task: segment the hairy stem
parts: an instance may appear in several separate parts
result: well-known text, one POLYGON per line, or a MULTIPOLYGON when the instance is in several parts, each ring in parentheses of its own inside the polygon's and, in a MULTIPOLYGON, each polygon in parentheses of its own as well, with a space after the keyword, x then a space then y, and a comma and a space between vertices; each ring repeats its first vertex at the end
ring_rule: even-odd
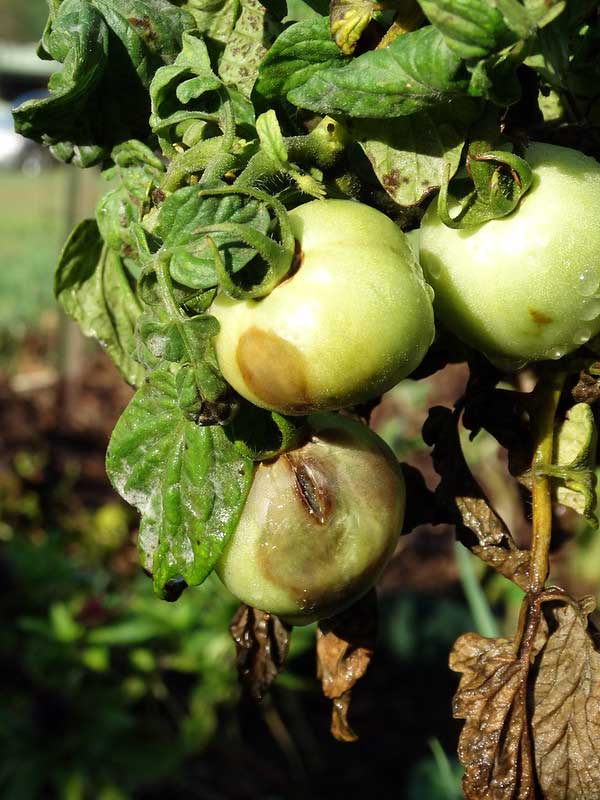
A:
POLYGON ((551 479, 543 470, 544 466, 552 464, 553 454, 555 414, 562 390, 565 376, 561 374, 541 378, 536 390, 537 404, 535 421, 536 435, 536 443, 532 465, 533 484, 532 489, 533 521, 529 592, 538 593, 542 591, 549 571, 549 552, 552 528, 552 514, 551 479))

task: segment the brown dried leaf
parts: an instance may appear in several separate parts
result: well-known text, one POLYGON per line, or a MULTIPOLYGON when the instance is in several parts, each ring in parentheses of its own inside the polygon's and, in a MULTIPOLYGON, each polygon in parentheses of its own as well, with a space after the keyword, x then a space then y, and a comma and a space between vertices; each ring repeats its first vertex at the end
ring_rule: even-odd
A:
POLYGON ((435 467, 441 478, 436 494, 438 508, 442 510, 443 518, 438 522, 449 522, 455 525, 458 538, 481 559, 525 590, 529 585, 529 550, 519 550, 506 525, 496 513, 471 473, 464 458, 458 434, 457 415, 446 408, 436 407, 431 409, 423 430, 423 437, 428 444, 433 445, 432 455, 435 467))
POLYGON ((538 778, 545 800, 600 800, 600 656, 588 631, 587 617, 594 607, 594 600, 588 598, 581 602, 581 613, 571 605, 546 608, 546 617, 552 631, 537 660, 537 672, 533 694, 534 710, 532 722, 538 778))
POLYGON ((527 623, 520 645, 513 639, 486 639, 476 634, 466 634, 457 641, 450 658, 450 668, 463 674, 454 701, 454 717, 466 719, 459 743, 459 757, 465 768, 463 787, 468 800, 600 800, 600 657, 588 632, 587 616, 594 607, 587 599, 579 607, 564 594, 550 589, 543 595, 525 601, 527 623))
MULTIPOLYGON (((577 402, 581 402, 589 404, 593 404, 600 400, 600 380, 597 374, 591 374, 587 370, 582 370, 578 382, 572 390, 572 396, 577 402)), ((592 367, 597 373, 600 368, 600 364, 596 363, 592 367)))
POLYGON ((358 738, 350 726, 347 718, 350 704, 352 687, 365 674, 373 655, 377 630, 377 599, 375 591, 372 591, 349 609, 336 617, 320 621, 317 636, 317 676, 321 680, 323 693, 333 701, 331 731, 333 736, 340 741, 353 741, 358 738))
POLYGON ((256 701, 260 701, 283 666, 288 652, 291 633, 291 627, 282 621, 276 616, 242 604, 232 619, 230 626, 230 632, 236 644, 238 675, 245 692, 256 701))
POLYGON ((459 687, 454 699, 453 714, 455 718, 464 718, 465 722, 459 741, 459 758, 465 769, 463 788, 467 800, 536 800, 534 770, 528 733, 525 686, 529 667, 528 661, 522 662, 515 655, 513 639, 487 639, 477 634, 469 633, 458 638, 450 657, 450 668, 462 674, 459 687))

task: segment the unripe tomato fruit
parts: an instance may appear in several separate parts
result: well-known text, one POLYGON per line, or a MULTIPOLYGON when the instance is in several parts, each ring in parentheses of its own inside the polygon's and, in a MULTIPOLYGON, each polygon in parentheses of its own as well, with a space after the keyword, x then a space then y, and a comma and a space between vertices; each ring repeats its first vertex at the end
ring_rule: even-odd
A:
POLYGON ((485 353, 491 361, 507 368, 516 368, 529 361, 559 358, 583 344, 600 331, 600 163, 575 150, 546 144, 532 143, 524 154, 534 173, 532 187, 512 214, 474 228, 456 230, 445 226, 439 219, 435 202, 431 204, 422 222, 420 234, 420 258, 425 274, 435 291, 435 311, 440 320, 463 341, 485 353))
POLYGON ((218 575, 232 593, 246 604, 277 615, 292 624, 301 625, 336 614, 361 597, 374 584, 393 552, 402 526, 405 507, 405 486, 400 466, 387 446, 377 435, 361 424, 336 414, 318 414, 308 419, 312 435, 304 446, 259 465, 239 523, 216 567, 218 575))
POLYGON ((434 333, 431 291, 424 282, 421 270, 399 228, 385 215, 367 205, 345 200, 315 200, 293 210, 288 217, 301 250, 299 268, 263 299, 239 301, 220 294, 209 311, 220 321, 221 329, 215 340, 219 365, 224 376, 237 392, 256 405, 290 415, 337 409, 365 401, 387 390, 417 367, 432 341, 434 333))

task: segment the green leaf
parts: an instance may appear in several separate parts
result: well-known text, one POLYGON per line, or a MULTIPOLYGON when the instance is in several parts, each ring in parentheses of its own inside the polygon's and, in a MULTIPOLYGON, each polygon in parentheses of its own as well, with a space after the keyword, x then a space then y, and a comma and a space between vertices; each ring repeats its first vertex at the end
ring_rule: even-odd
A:
POLYGON ((452 103, 465 91, 468 83, 462 60, 448 48, 439 32, 432 25, 398 37, 385 49, 367 52, 340 68, 322 69, 311 76, 307 82, 289 91, 287 97, 294 105, 324 114, 345 114, 353 117, 384 118, 403 116, 443 103, 452 103))
POLYGON ((528 50, 519 43, 487 58, 469 67, 471 78, 468 91, 471 96, 487 99, 501 106, 507 106, 517 101, 521 93, 521 85, 518 78, 517 69, 524 59, 528 50))
POLYGON ((525 63, 534 69, 549 86, 562 91, 566 90, 577 97, 593 97, 597 94, 595 88, 600 72, 597 56, 600 39, 597 19, 591 25, 582 25, 582 22, 592 9, 588 0, 571 1, 560 17, 539 31, 530 47, 530 52, 525 63))
POLYGON ((173 145, 192 147, 201 140, 225 133, 234 121, 241 125, 252 126, 254 122, 254 110, 249 101, 234 89, 228 89, 213 72, 206 44, 196 33, 185 33, 182 49, 174 64, 163 67, 158 70, 151 84, 152 113, 150 117, 151 128, 160 137, 162 149, 168 157, 175 157, 182 148, 176 149, 173 145))
POLYGON ((329 9, 329 4, 328 0, 287 0, 287 15, 283 21, 290 22, 315 19, 323 16, 327 16, 329 9))
MULTIPOLYGON (((202 196, 198 187, 184 187, 171 195, 160 208, 152 234, 162 240, 167 249, 173 251, 170 263, 170 270, 172 279, 185 286, 196 289, 206 289, 216 286, 218 282, 215 267, 215 256, 208 237, 198 235, 198 229, 210 225, 229 222, 250 225, 262 233, 267 233, 270 221, 269 211, 259 201, 236 194, 221 196, 202 196)), ((244 267, 255 255, 256 251, 244 243, 234 234, 215 232, 210 237, 220 252, 228 269, 235 273, 244 267)))
POLYGON ((147 89, 154 73, 158 67, 173 60, 179 50, 182 32, 193 25, 193 18, 166 0, 64 0, 52 15, 44 33, 43 52, 64 65, 62 71, 54 74, 49 83, 51 97, 29 101, 15 111, 16 129, 25 136, 49 144, 57 157, 84 167, 93 165, 108 156, 114 145, 132 138, 147 139, 149 104, 147 89))
MULTIPOLYGON (((227 385, 220 372, 212 340, 219 330, 219 324, 215 318, 206 314, 202 314, 192 317, 182 317, 173 321, 160 307, 142 315, 139 319, 137 329, 137 344, 136 359, 151 371, 160 368, 169 368, 169 363, 192 366, 198 389, 203 398, 209 402, 216 402, 226 393, 227 385)), ((230 409, 223 408, 226 416, 230 416, 230 409)))
POLYGON ((380 6, 371 0, 331 0, 329 15, 331 34, 336 44, 344 55, 349 55, 353 54, 363 32, 380 6))
POLYGON ((51 58, 64 63, 64 70, 53 75, 49 82, 51 97, 28 101, 13 112, 16 130, 24 136, 51 145, 58 146, 57 155, 82 167, 97 163, 107 152, 107 133, 103 128, 98 114, 91 111, 94 104, 104 105, 101 88, 102 80, 108 64, 109 48, 109 29, 99 12, 83 0, 65 0, 60 7, 58 14, 45 30, 44 49, 51 58))
POLYGON ((105 176, 112 180, 117 176, 121 184, 103 196, 96 209, 96 218, 102 237, 108 246, 123 258, 127 267, 139 275, 139 266, 137 262, 137 244, 131 228, 132 224, 139 223, 150 208, 153 193, 159 186, 165 171, 164 163, 144 144, 135 139, 113 148, 112 156, 115 166, 106 172, 105 176))
MULTIPOLYGON (((576 15, 586 16, 595 3, 588 0, 554 0, 524 0, 524 5, 531 23, 539 28, 543 27, 550 23, 567 10, 570 15, 573 11, 576 15)), ((494 0, 500 8, 502 3, 508 0, 494 0)), ((504 12, 508 22, 509 17, 508 13, 504 12)))
POLYGON ((185 368, 175 375, 167 371, 158 371, 150 375, 143 387, 139 389, 115 427, 107 452, 107 473, 118 492, 141 512, 139 546, 144 567, 152 572, 155 591, 163 597, 169 590, 169 585, 182 580, 189 586, 201 584, 215 566, 229 537, 235 529, 253 478, 253 462, 241 455, 219 426, 200 427, 193 419, 199 411, 199 403, 194 401, 194 379, 185 368))
POLYGON ((138 328, 139 334, 154 357, 157 361, 182 362, 187 360, 187 350, 188 342, 193 342, 195 346, 195 354, 198 360, 202 358, 212 339, 219 331, 219 324, 213 316, 201 315, 185 319, 178 325, 170 319, 160 321, 150 314, 143 314, 139 321, 138 328), (184 325, 187 330, 185 337, 179 327, 184 325))
POLYGON ((448 46, 463 59, 482 58, 498 51, 517 40, 517 36, 507 25, 501 12, 488 0, 419 0, 420 5, 434 27, 439 30, 448 46))
POLYGON ((189 0, 184 6, 194 17, 198 31, 202 34, 210 48, 218 53, 222 52, 230 37, 241 12, 241 5, 240 0, 189 0))
POLYGON ((228 41, 219 65, 219 75, 227 85, 233 86, 249 98, 257 77, 260 64, 281 27, 258 0, 241 0, 242 12, 228 41))
POLYGON ((266 55, 261 65, 255 91, 264 98, 275 99, 285 96, 292 90, 303 85, 314 75, 320 72, 341 67, 347 62, 331 37, 328 18, 319 18, 303 21, 291 26, 280 34, 266 55))
POLYGON ((128 382, 134 386, 141 385, 146 372, 132 359, 135 348, 135 328, 141 309, 118 255, 103 244, 97 224, 94 220, 85 220, 74 229, 63 250, 56 270, 54 290, 57 298, 68 315, 78 322, 84 334, 97 338, 128 382))
POLYGON ((371 163, 375 173, 382 186, 395 202, 402 206, 413 206, 421 202, 425 196, 441 186, 449 171, 452 176, 457 170, 470 125, 480 111, 480 104, 468 100, 455 104, 449 109, 433 109, 390 120, 384 127, 376 120, 358 120, 349 126, 354 139, 358 141, 371 163))

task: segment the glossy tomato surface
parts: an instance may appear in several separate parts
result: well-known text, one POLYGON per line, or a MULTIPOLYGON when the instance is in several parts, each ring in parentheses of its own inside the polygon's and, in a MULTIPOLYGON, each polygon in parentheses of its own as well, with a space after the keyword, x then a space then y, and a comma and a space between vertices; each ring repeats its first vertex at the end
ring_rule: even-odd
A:
POLYGON ((546 144, 532 143, 524 155, 533 168, 534 178, 532 187, 513 214, 472 229, 456 230, 445 226, 438 217, 435 200, 430 206, 422 222, 420 234, 420 259, 427 278, 435 290, 435 311, 440 320, 465 342, 480 350, 496 363, 512 369, 534 360, 557 359, 575 349, 600 332, 600 163, 578 151, 546 144))
POLYGON ((402 526, 405 507, 405 486, 400 466, 387 446, 377 435, 359 423, 336 414, 317 414, 309 419, 311 434, 309 441, 302 447, 259 465, 241 519, 217 566, 217 572, 230 591, 246 604, 276 614, 292 624, 301 625, 338 613, 365 594, 378 578, 394 550, 402 526))
POLYGON ((341 408, 367 400, 387 390, 417 367, 432 341, 434 333, 431 292, 402 232, 388 217, 367 205, 345 200, 315 200, 293 210, 289 216, 300 250, 297 269, 263 299, 239 301, 220 294, 210 309, 222 326, 216 340, 217 360, 226 379, 242 396, 259 406, 294 415, 341 408))

